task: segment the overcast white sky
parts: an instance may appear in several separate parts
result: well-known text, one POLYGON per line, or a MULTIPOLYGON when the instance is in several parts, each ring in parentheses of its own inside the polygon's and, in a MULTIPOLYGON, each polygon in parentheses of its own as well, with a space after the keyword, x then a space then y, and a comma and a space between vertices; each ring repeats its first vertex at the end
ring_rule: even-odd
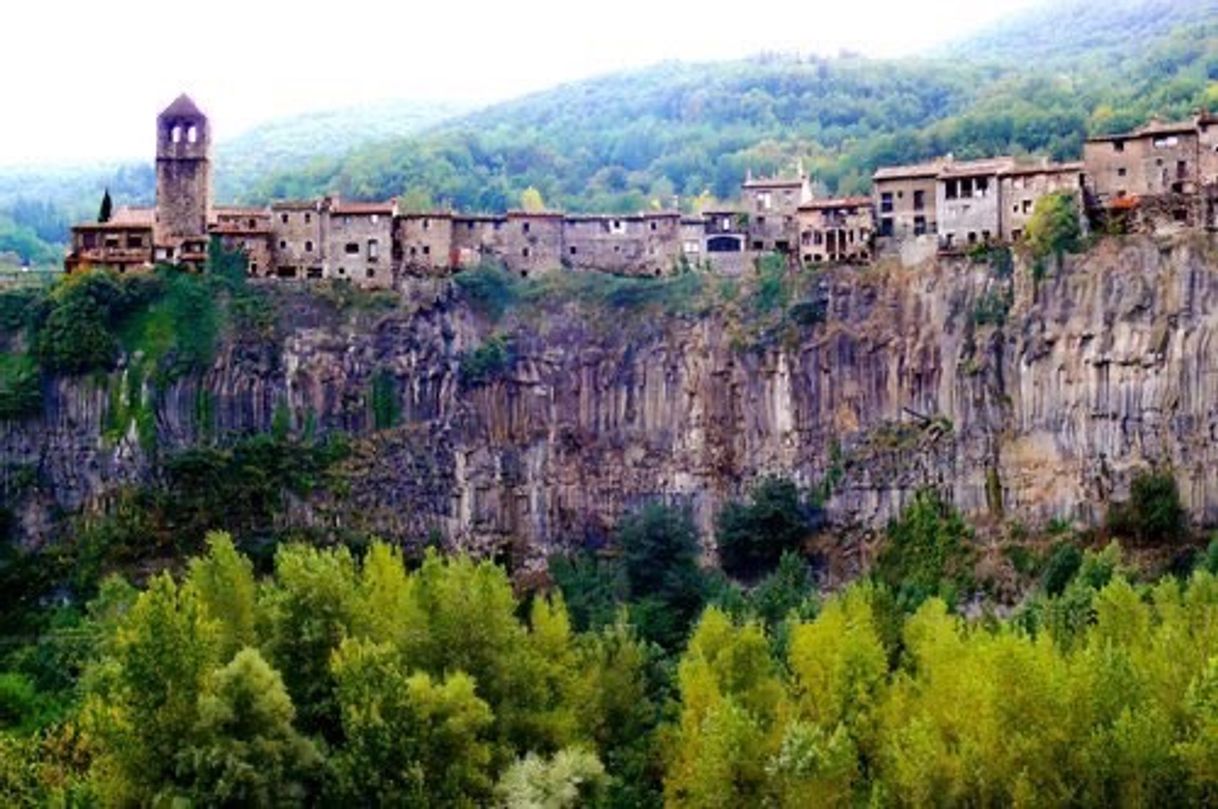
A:
POLYGON ((425 2, 421 0, 199 0, 193 3, 176 0, 9 0, 5 5, 0 46, 0 166, 147 157, 151 153, 154 115, 180 92, 188 91, 210 116, 220 141, 265 120, 296 113, 396 98, 496 101, 585 76, 669 59, 698 60, 737 57, 765 50, 833 54, 845 48, 877 56, 912 54, 1042 0, 764 0, 755 3, 736 0, 611 0, 605 3, 551 0, 425 2))

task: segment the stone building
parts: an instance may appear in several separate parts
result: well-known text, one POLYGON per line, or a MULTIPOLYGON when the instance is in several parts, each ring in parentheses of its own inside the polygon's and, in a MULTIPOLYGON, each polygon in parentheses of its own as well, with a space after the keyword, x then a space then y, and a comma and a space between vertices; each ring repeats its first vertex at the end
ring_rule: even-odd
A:
POLYGON ((1018 242, 1023 236, 1037 200, 1047 195, 1055 193, 1066 193, 1074 196, 1080 214, 1084 210, 1083 189, 1083 162, 1055 163, 1043 161, 1037 164, 1017 165, 1006 170, 999 178, 1000 201, 1002 205, 1000 223, 1000 238, 1007 242, 1018 242))
POLYGON ((288 279, 295 278, 319 279, 325 277, 325 256, 323 246, 322 201, 282 201, 271 204, 272 257, 276 277, 288 279))
POLYGON ((992 242, 1001 237, 1001 212, 999 178, 1002 173, 1014 167, 1016 161, 1008 156, 981 160, 957 161, 950 158, 944 163, 936 181, 936 218, 940 249, 950 251, 992 242))
POLYGON ((398 216, 394 231, 394 250, 400 256, 399 265, 404 273, 411 275, 430 275, 449 272, 455 267, 452 259, 454 222, 450 212, 413 212, 398 216))
POLYGON ((154 236, 155 210, 151 208, 118 208, 108 222, 78 224, 72 228, 70 251, 65 260, 65 271, 70 272, 95 267, 107 266, 121 272, 152 268, 154 259, 154 236))
POLYGON ((798 212, 800 253, 802 262, 806 265, 846 262, 865 263, 871 261, 875 228, 870 197, 849 197, 843 198, 816 200, 801 205, 798 212))
POLYGON ((539 212, 509 211, 500 230, 498 246, 502 252, 499 257, 509 270, 523 277, 528 277, 558 269, 562 266, 562 244, 564 213, 549 211, 539 212))
POLYGON ((936 160, 931 162, 879 168, 873 175, 873 205, 878 224, 877 231, 881 246, 890 246, 898 242, 936 233, 938 225, 936 210, 936 183, 944 162, 936 160))
POLYGON ((353 202, 334 198, 326 200, 322 212, 323 247, 325 276, 350 280, 357 285, 372 288, 390 288, 394 280, 394 221, 397 211, 395 202, 353 202))
POLYGON ((246 257, 248 274, 254 277, 270 276, 273 272, 271 214, 269 208, 218 207, 212 210, 213 220, 208 230, 210 236, 219 238, 221 245, 227 250, 240 252, 246 257))
POLYGON ((784 178, 780 176, 765 178, 754 178, 749 171, 742 186, 743 213, 747 216, 748 249, 754 252, 792 252, 798 239, 798 226, 796 220, 799 206, 812 200, 812 193, 809 179, 800 162, 795 178, 784 178))
POLYGON ((497 261, 503 252, 502 239, 507 222, 506 215, 471 215, 461 214, 453 216, 452 233, 452 267, 457 268, 466 268, 475 267, 484 261, 497 261))
POLYGON ((183 93, 162 111, 157 119, 156 166, 156 260, 201 266, 206 257, 207 230, 211 217, 212 195, 211 172, 211 134, 208 120, 190 98, 183 93))
POLYGON ((1218 122, 1204 111, 1191 120, 1167 123, 1155 120, 1132 132, 1090 138, 1084 143, 1085 188, 1088 207, 1102 219, 1119 222, 1126 228, 1156 230, 1166 227, 1198 227, 1212 220, 1211 193, 1206 189, 1218 180, 1218 122))
POLYGON ((676 267, 681 253, 680 214, 676 212, 657 212, 632 215, 568 215, 563 219, 562 238, 563 265, 572 269, 601 270, 620 274, 658 276, 669 273, 676 267))

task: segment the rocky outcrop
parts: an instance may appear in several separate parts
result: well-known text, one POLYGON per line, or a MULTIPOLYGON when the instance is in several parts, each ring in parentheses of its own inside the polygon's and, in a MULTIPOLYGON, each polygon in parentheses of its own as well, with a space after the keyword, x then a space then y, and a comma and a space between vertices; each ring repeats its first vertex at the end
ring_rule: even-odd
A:
POLYGON ((152 444, 132 426, 110 432, 113 381, 63 377, 48 381, 43 417, 0 428, 0 458, 6 470, 36 470, 39 496, 24 499, 24 522, 32 535, 46 530, 49 514, 94 506, 117 484, 150 479, 159 456, 201 442, 269 429, 279 413, 301 431, 343 430, 356 436, 342 491, 324 492, 299 506, 302 520, 413 539, 436 531, 456 543, 484 549, 514 540, 538 556, 554 544, 598 542, 625 509, 651 496, 687 501, 707 529, 721 503, 765 473, 788 474, 807 486, 830 483, 829 513, 838 525, 880 527, 922 486, 935 486, 976 519, 1097 521, 1109 500, 1125 495, 1132 471, 1152 462, 1172 465, 1192 515, 1202 523, 1218 519, 1218 485, 1213 481, 1218 425, 1218 255, 1209 236, 1163 244, 1143 238, 1107 241, 1038 282, 1018 263, 1012 281, 997 277, 989 266, 958 259, 909 268, 841 269, 819 275, 810 301, 824 317, 745 348, 725 312, 636 319, 630 327, 558 305, 542 321, 511 317, 494 327, 469 309, 449 286, 413 288, 400 308, 344 313, 300 289, 275 287, 282 332, 272 340, 228 342, 209 371, 146 392, 156 428, 152 444), (476 384, 462 377, 460 360, 494 329, 507 333, 514 357, 507 367, 476 384), (374 397, 391 396, 394 426, 374 431, 374 397))

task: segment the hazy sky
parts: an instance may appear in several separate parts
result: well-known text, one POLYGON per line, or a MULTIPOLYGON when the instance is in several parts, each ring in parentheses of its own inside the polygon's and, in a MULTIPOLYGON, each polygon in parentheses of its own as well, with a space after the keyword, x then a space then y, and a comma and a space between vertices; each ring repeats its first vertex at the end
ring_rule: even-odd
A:
POLYGON ((181 91, 189 92, 208 114, 221 141, 260 122, 290 114, 394 98, 494 101, 614 69, 671 59, 698 60, 741 56, 765 50, 833 54, 844 48, 878 56, 909 54, 961 34, 1039 0, 789 0, 677 2, 673 0, 615 0, 605 3, 550 0, 423 2, 419 0, 294 0, 290 3, 261 0, 85 0, 10 0, 6 5, 0 45, 0 107, 0 165, 147 157, 151 152, 155 114, 181 91))

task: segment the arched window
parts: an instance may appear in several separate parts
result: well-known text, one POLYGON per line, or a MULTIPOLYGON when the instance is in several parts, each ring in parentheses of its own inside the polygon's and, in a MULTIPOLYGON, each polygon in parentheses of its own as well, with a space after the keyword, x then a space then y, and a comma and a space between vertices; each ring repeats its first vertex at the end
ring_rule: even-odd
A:
POLYGON ((189 143, 193 144, 197 142, 198 137, 198 133, 196 125, 191 125, 187 131, 187 139, 189 143))
POLYGON ((182 135, 181 127, 179 125, 175 125, 172 129, 171 135, 171 139, 174 144, 180 143, 182 135))

